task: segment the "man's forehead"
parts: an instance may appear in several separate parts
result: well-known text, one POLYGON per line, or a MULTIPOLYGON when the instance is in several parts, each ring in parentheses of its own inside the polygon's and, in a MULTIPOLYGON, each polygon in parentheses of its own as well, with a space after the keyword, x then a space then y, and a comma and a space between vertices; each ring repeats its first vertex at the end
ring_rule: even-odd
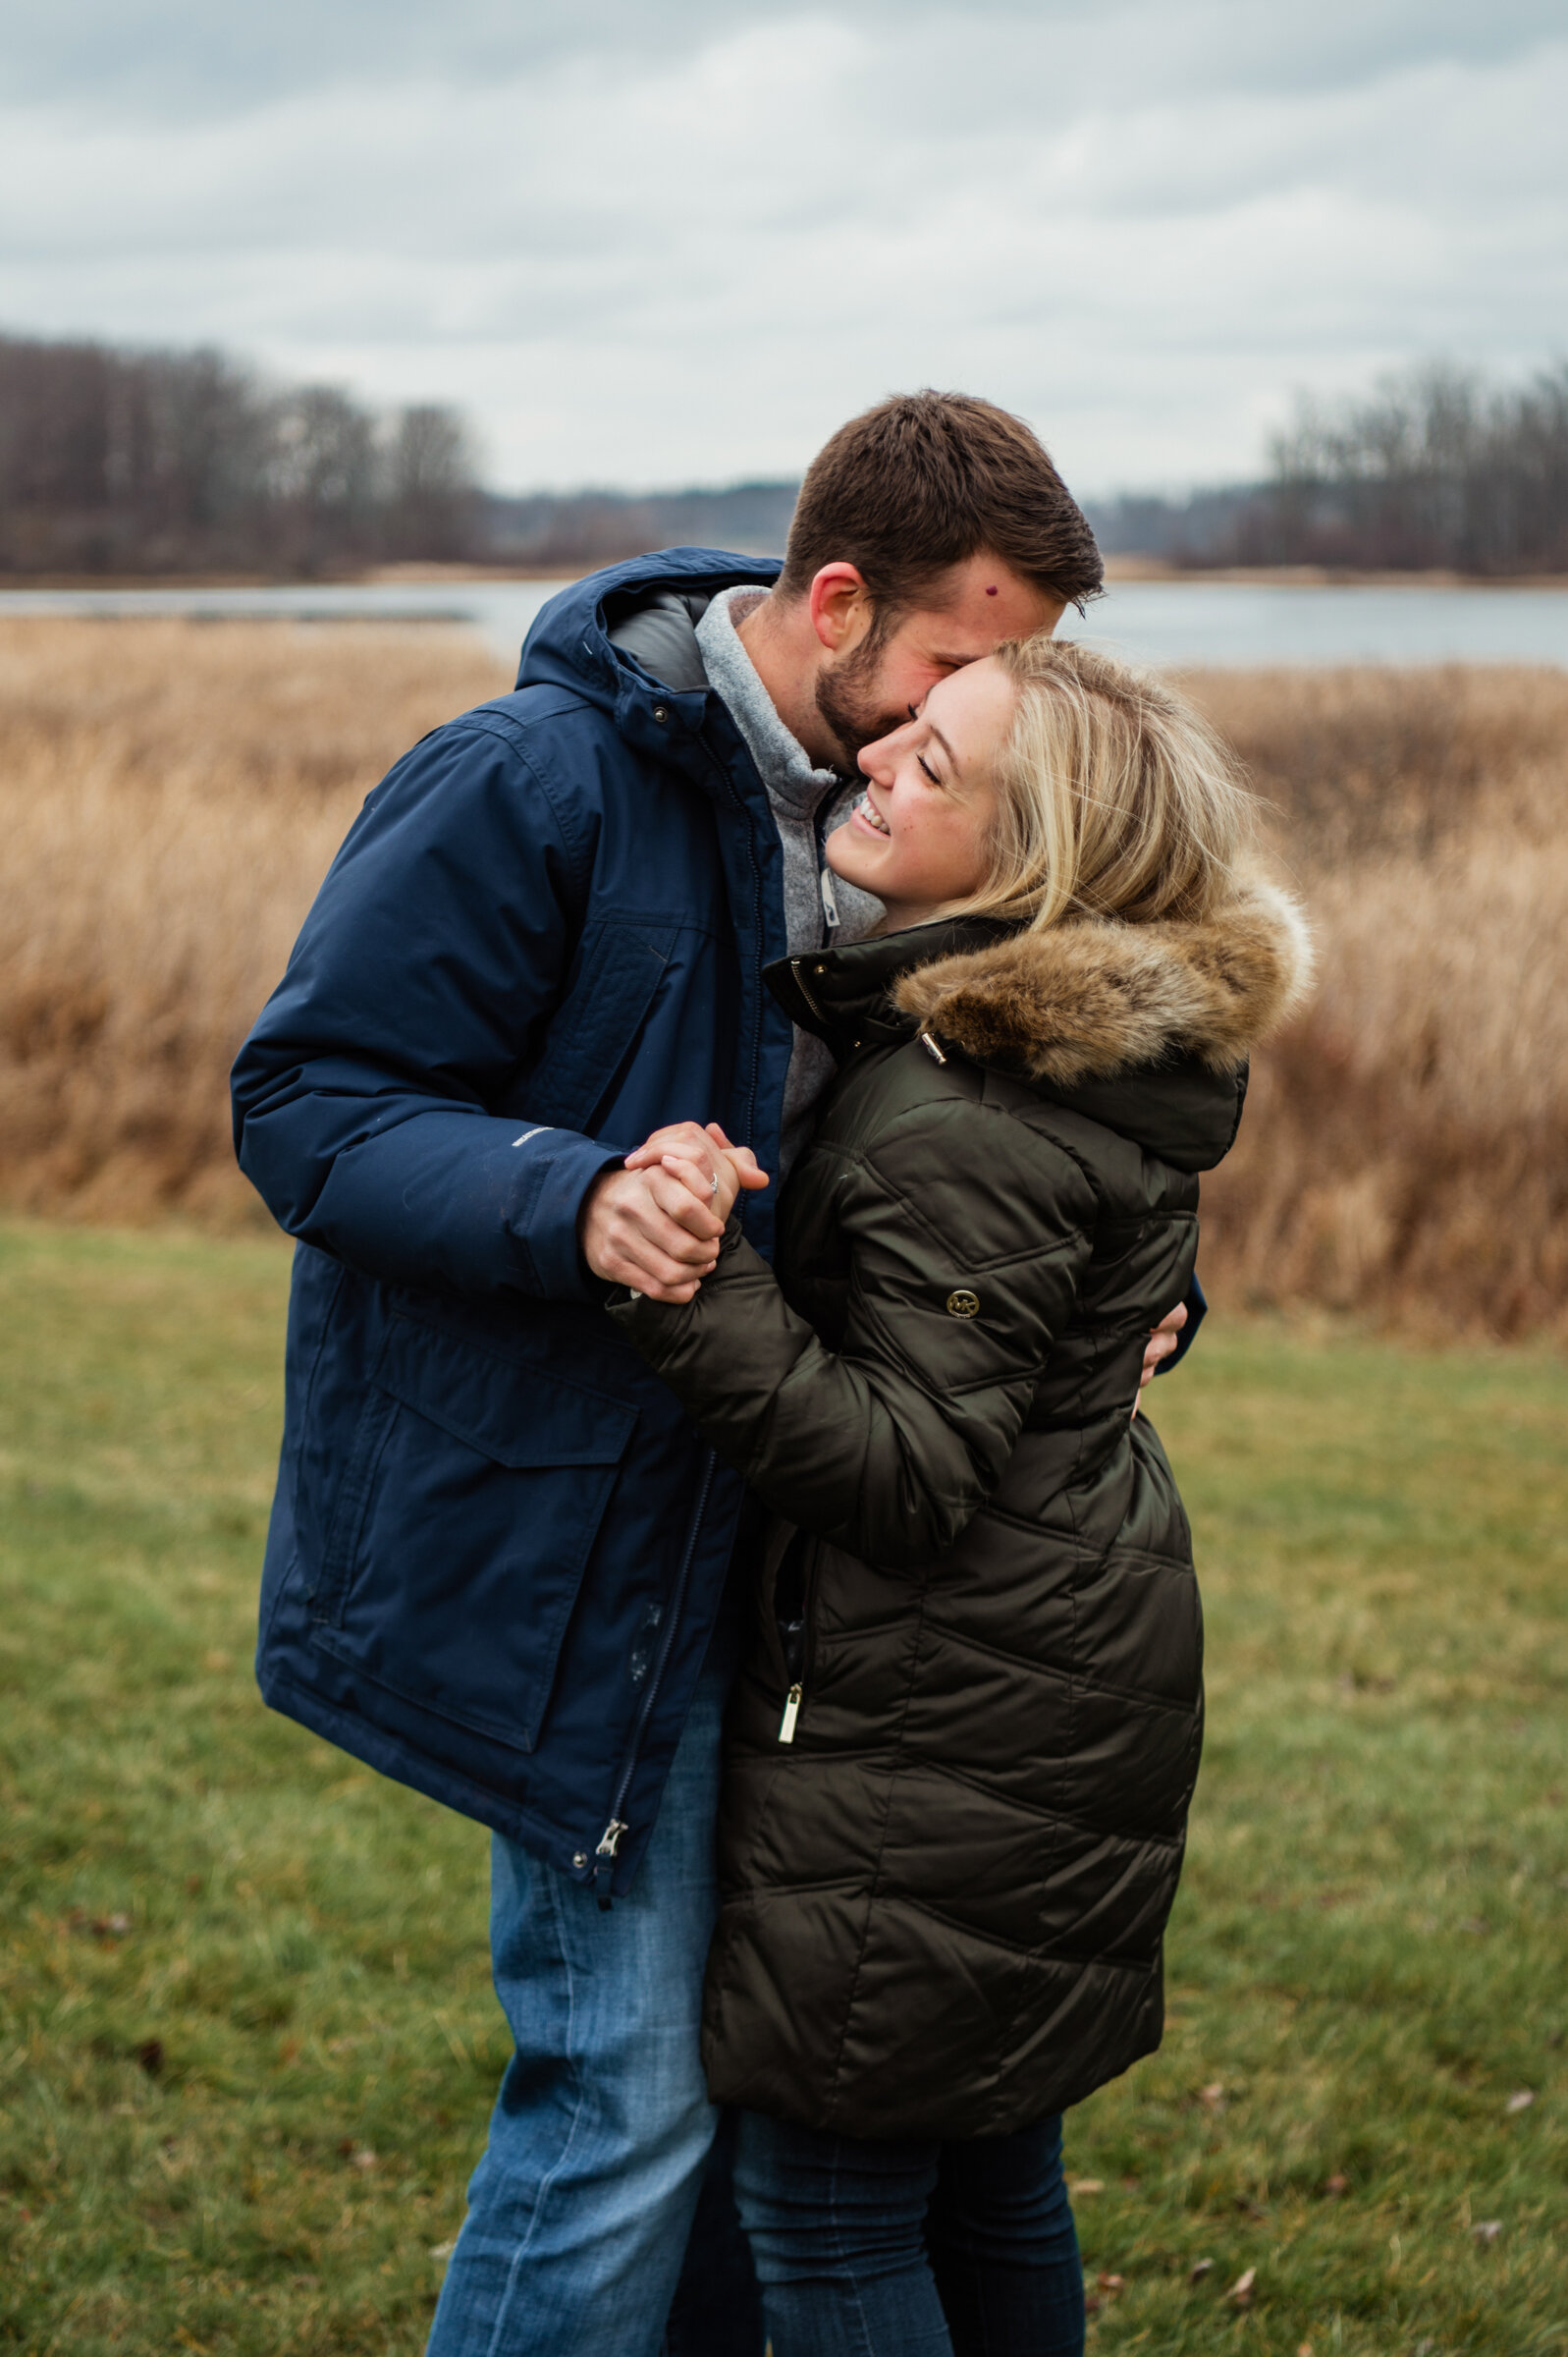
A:
POLYGON ((907 618, 906 634, 925 658, 946 666, 962 665, 985 657, 1000 639, 1054 627, 1064 608, 1047 592, 994 562, 970 560, 951 583, 951 594, 939 606, 917 609, 907 618))
POLYGON ((1042 604, 1038 618, 1025 625, 1021 633, 1018 623, 1005 621, 1000 616, 991 629, 958 626, 951 615, 923 615, 914 619, 909 634, 911 650, 927 661, 945 668, 960 667, 990 655, 1000 640, 1038 629, 1052 627, 1062 609, 1042 604))

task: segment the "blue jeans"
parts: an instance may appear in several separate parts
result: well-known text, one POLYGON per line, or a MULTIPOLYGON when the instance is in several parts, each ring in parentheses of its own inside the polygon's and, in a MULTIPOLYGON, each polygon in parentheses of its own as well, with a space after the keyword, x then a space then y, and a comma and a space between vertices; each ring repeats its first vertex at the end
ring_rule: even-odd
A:
POLYGON ((745 2114, 741 2114, 733 2182, 762 2285, 764 2313, 775 2357, 1082 2357, 1086 2328, 1081 2263, 1061 2166, 1060 2121, 1054 2119, 1010 2137, 969 2142, 861 2142, 745 2114))
POLYGON ((715 1844, 722 1716, 730 1681, 728 1649, 719 1644, 698 1685, 648 1848, 631 1892, 602 1912, 592 1892, 501 1837, 493 1847, 492 1946, 496 1987, 515 2043, 437 2310, 428 2357, 657 2357, 679 2280, 669 2350, 693 2357, 761 2357, 760 2319, 726 2182, 708 2166, 719 2116, 707 2098, 697 2048, 703 1968, 717 1910, 715 1844), (684 2277, 681 2265, 701 2198, 704 2213, 684 2277))

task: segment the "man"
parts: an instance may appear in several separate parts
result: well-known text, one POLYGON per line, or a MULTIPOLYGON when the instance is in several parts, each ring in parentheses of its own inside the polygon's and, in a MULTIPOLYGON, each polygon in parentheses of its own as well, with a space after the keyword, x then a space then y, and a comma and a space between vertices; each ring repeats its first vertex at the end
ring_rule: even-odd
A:
MULTIPOLYGON (((266 1700, 366 1761, 492 1828, 495 1980, 515 2040, 430 2343, 440 2357, 549 2349, 647 2357, 659 2346, 716 2126, 697 2068, 697 2002, 711 1923, 719 1735, 734 1610, 721 1610, 743 1498, 597 1307, 607 1281, 669 1296, 710 1265, 719 1224, 692 1192, 623 1156, 662 1124, 717 1122, 770 1173, 784 1175, 830 1070, 819 1043, 794 1034, 760 984, 763 964, 870 920, 823 894, 822 830, 848 806, 856 751, 905 718, 939 678, 1096 592, 1102 569, 1088 526, 1030 430, 984 402, 928 393, 888 401, 838 431, 806 475, 784 566, 691 549, 619 566, 562 592, 529 632, 516 690, 432 734, 370 795, 234 1073, 240 1161, 298 1246, 291 1310, 284 1451, 263 1581, 258 1673, 266 1700)), ((778 1186, 744 1198, 745 1230, 767 1251, 778 1186)))

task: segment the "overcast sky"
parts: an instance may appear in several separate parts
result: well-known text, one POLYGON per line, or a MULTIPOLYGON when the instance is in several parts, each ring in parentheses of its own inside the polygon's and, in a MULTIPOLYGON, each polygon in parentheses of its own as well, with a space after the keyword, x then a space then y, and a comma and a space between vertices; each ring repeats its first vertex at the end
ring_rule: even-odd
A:
POLYGON ((834 423, 888 390, 931 383, 983 393, 1028 414, 1080 491, 1175 486, 1250 475, 1297 388, 1357 388, 1381 370, 1439 355, 1512 377, 1568 353, 1568 21, 1560 0, 841 0, 835 6, 679 0, 11 0, 0 41, 0 324, 14 331, 227 346, 283 374, 343 382, 375 400, 445 399, 468 410, 500 485, 672 484, 795 473, 834 423))

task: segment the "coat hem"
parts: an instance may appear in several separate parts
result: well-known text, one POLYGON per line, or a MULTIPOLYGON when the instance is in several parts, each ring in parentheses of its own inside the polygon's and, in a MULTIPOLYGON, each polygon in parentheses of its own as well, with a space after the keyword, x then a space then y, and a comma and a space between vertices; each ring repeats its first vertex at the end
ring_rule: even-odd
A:
POLYGON ((465 1778, 460 1771, 428 1763, 410 1746, 362 1718, 347 1713, 287 1679, 275 1675, 258 1683, 264 1703, 386 1777, 507 1838, 515 1839, 545 1863, 562 1870, 560 1851, 572 1847, 574 1838, 465 1778))
POLYGON ((1162 2046, 1162 2025, 1154 2033, 1132 2042, 1129 2051, 1117 2052, 1088 2072, 1065 2073, 1030 2097, 987 2105, 971 2101, 928 2109, 863 2108, 840 2095, 819 2103, 803 2079, 798 2056, 789 2057, 788 2100, 779 2101, 777 2085, 759 2087, 755 2074, 725 2074, 716 2064, 717 2032, 708 2032, 703 2039, 703 2061, 710 2102, 734 2106, 819 2133, 865 2141, 940 2140, 954 2141, 989 2140, 1019 2133, 1085 2101, 1162 2046))

